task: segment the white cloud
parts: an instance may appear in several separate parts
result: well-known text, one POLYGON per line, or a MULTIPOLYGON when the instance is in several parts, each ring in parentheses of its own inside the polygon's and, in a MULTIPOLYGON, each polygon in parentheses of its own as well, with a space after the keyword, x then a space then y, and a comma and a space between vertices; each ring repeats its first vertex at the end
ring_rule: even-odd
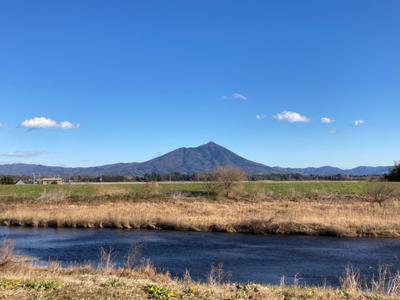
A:
POLYGON ((234 92, 236 93, 234 93, 229 96, 222 96, 221 98, 225 100, 228 99, 243 100, 243 101, 248 99, 247 96, 244 95, 240 93, 234 92))
POLYGON ((234 99, 241 100, 247 100, 247 97, 245 95, 238 93, 233 93, 231 97, 234 99))
POLYGON ((335 121, 331 118, 327 117, 323 117, 320 119, 321 123, 324 123, 329 124, 334 122, 335 121))
POLYGON ((267 118, 267 116, 263 114, 257 114, 256 117, 257 120, 262 120, 267 118))
POLYGON ((334 128, 329 130, 329 134, 334 135, 337 133, 337 130, 334 128))
POLYGON ((64 129, 71 129, 78 128, 81 126, 78 124, 74 124, 68 121, 64 121, 64 122, 59 123, 59 128, 64 129))
POLYGON ((34 157, 41 155, 47 154, 49 152, 43 151, 14 151, 12 152, 0 153, 0 156, 7 157, 21 158, 34 157))
POLYGON ((273 117, 279 121, 293 123, 297 122, 301 122, 305 123, 311 121, 307 117, 296 112, 286 111, 282 111, 284 112, 279 113, 273 117))
POLYGON ((6 124, 2 123, 0 123, 0 128, 3 128, 7 126, 6 124))
POLYGON ((44 117, 35 117, 33 118, 24 120, 21 124, 21 127, 32 129, 76 129, 80 127, 80 125, 78 124, 74 124, 68 121, 58 122, 52 119, 44 117))
POLYGON ((360 126, 364 124, 366 122, 363 120, 356 120, 353 122, 354 126, 360 126))

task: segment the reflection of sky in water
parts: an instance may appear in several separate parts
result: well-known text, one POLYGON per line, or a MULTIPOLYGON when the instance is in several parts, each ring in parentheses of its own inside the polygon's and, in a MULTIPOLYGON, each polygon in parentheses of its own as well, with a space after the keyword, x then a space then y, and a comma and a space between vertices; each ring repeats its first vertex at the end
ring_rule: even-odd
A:
POLYGON ((194 279, 200 280, 205 279, 212 263, 223 263, 224 268, 230 275, 230 281, 278 283, 282 274, 288 279, 288 284, 295 274, 299 274, 303 283, 314 284, 321 284, 326 280, 328 284, 337 285, 337 279, 343 272, 346 265, 350 263, 363 272, 370 274, 380 264, 390 264, 395 269, 400 270, 400 240, 388 239, 343 239, 328 237, 286 236, 264 236, 216 233, 173 232, 169 231, 148 231, 69 229, 41 229, 0 227, 0 237, 13 240, 18 254, 37 257, 40 262, 46 262, 50 259, 60 261, 65 264, 89 262, 95 264, 98 259, 98 251, 101 247, 114 249, 116 262, 121 264, 130 247, 137 245, 140 249, 140 259, 148 258, 161 270, 168 270, 174 275, 181 275, 187 268, 194 279))

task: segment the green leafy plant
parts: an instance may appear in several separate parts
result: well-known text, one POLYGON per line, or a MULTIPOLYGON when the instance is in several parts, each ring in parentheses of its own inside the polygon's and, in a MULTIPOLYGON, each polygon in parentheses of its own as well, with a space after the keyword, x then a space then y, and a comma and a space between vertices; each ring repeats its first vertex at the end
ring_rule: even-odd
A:
POLYGON ((120 280, 119 278, 113 277, 109 279, 103 284, 103 286, 108 287, 118 288, 125 287, 125 283, 120 280))
POLYGON ((144 290, 153 298, 151 299, 160 300, 169 300, 175 298, 177 295, 178 294, 174 291, 170 289, 158 286, 158 285, 151 284, 144 286, 144 290))
POLYGON ((50 280, 37 281, 29 280, 25 281, 13 279, 0 279, 0 288, 11 289, 18 288, 22 288, 38 290, 40 290, 59 289, 61 286, 59 282, 50 280))

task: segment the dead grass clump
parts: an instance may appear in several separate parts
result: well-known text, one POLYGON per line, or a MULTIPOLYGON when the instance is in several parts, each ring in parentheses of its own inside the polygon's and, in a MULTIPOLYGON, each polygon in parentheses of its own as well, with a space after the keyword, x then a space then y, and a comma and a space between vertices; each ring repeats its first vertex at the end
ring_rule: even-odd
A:
MULTIPOLYGON (((140 264, 136 267, 135 266, 134 271, 140 274, 149 278, 154 278, 158 273, 155 267, 151 262, 150 260, 146 259, 140 264)), ((169 273, 165 276, 169 277, 169 273)))
POLYGON ((134 268, 135 264, 135 262, 140 253, 140 249, 139 245, 132 245, 129 249, 127 254, 125 258, 124 265, 124 269, 130 270, 134 268))
POLYGON ((248 193, 247 191, 246 198, 247 198, 252 201, 262 201, 271 196, 270 194, 266 192, 264 188, 261 186, 255 185, 251 185, 253 186, 250 186, 248 193))
POLYGON ((380 265, 378 271, 377 276, 375 276, 371 279, 370 288, 371 292, 381 294, 386 294, 396 296, 400 296, 400 271, 398 271, 393 274, 387 265, 380 265))
POLYGON ((304 198, 304 194, 298 191, 294 188, 290 188, 290 189, 286 195, 285 196, 286 199, 290 201, 299 201, 304 198))
POLYGON ((210 272, 208 276, 208 283, 212 285, 217 285, 221 284, 226 280, 227 274, 223 269, 223 265, 222 263, 216 264, 218 265, 212 264, 211 267, 210 272))
POLYGON ((341 276, 339 281, 340 281, 341 288, 348 291, 356 291, 360 289, 361 288, 360 277, 359 271, 354 269, 351 265, 347 265, 345 269, 345 273, 341 276))
POLYGON ((347 266, 343 275, 340 279, 341 288, 347 291, 357 292, 361 291, 365 291, 376 294, 395 296, 400 296, 400 271, 396 271, 395 273, 392 273, 388 265, 380 265, 378 269, 377 273, 372 276, 372 278, 361 277, 360 271, 355 269, 351 266, 347 266))
POLYGON ((320 200, 327 201, 331 201, 339 199, 341 197, 337 194, 339 193, 334 193, 325 191, 323 190, 315 189, 311 191, 309 195, 309 198, 314 200, 317 201, 322 201, 320 200))
POLYGON ((113 249, 112 248, 106 249, 102 247, 101 247, 98 254, 98 262, 97 269, 99 272, 106 273, 111 273, 111 272, 115 267, 114 259, 115 257, 115 253, 113 249))
POLYGON ((58 189, 54 190, 44 190, 41 194, 37 199, 37 201, 44 204, 47 204, 54 203, 52 204, 65 202, 68 200, 68 196, 69 196, 67 192, 61 189, 58 189))
POLYGON ((13 265, 15 261, 13 255, 13 250, 14 246, 13 242, 12 242, 8 240, 4 240, 0 246, 0 270, 8 267, 11 265, 13 265))

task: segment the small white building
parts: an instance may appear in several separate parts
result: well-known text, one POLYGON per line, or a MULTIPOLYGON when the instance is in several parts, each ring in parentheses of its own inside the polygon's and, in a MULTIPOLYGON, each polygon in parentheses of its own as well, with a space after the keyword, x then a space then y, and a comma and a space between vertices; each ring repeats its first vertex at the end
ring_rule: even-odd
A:
POLYGON ((41 181, 41 183, 45 185, 52 184, 62 184, 64 183, 62 178, 54 177, 50 178, 43 178, 41 181))
POLYGON ((23 180, 19 179, 16 183, 16 185, 25 185, 25 182, 23 180))

